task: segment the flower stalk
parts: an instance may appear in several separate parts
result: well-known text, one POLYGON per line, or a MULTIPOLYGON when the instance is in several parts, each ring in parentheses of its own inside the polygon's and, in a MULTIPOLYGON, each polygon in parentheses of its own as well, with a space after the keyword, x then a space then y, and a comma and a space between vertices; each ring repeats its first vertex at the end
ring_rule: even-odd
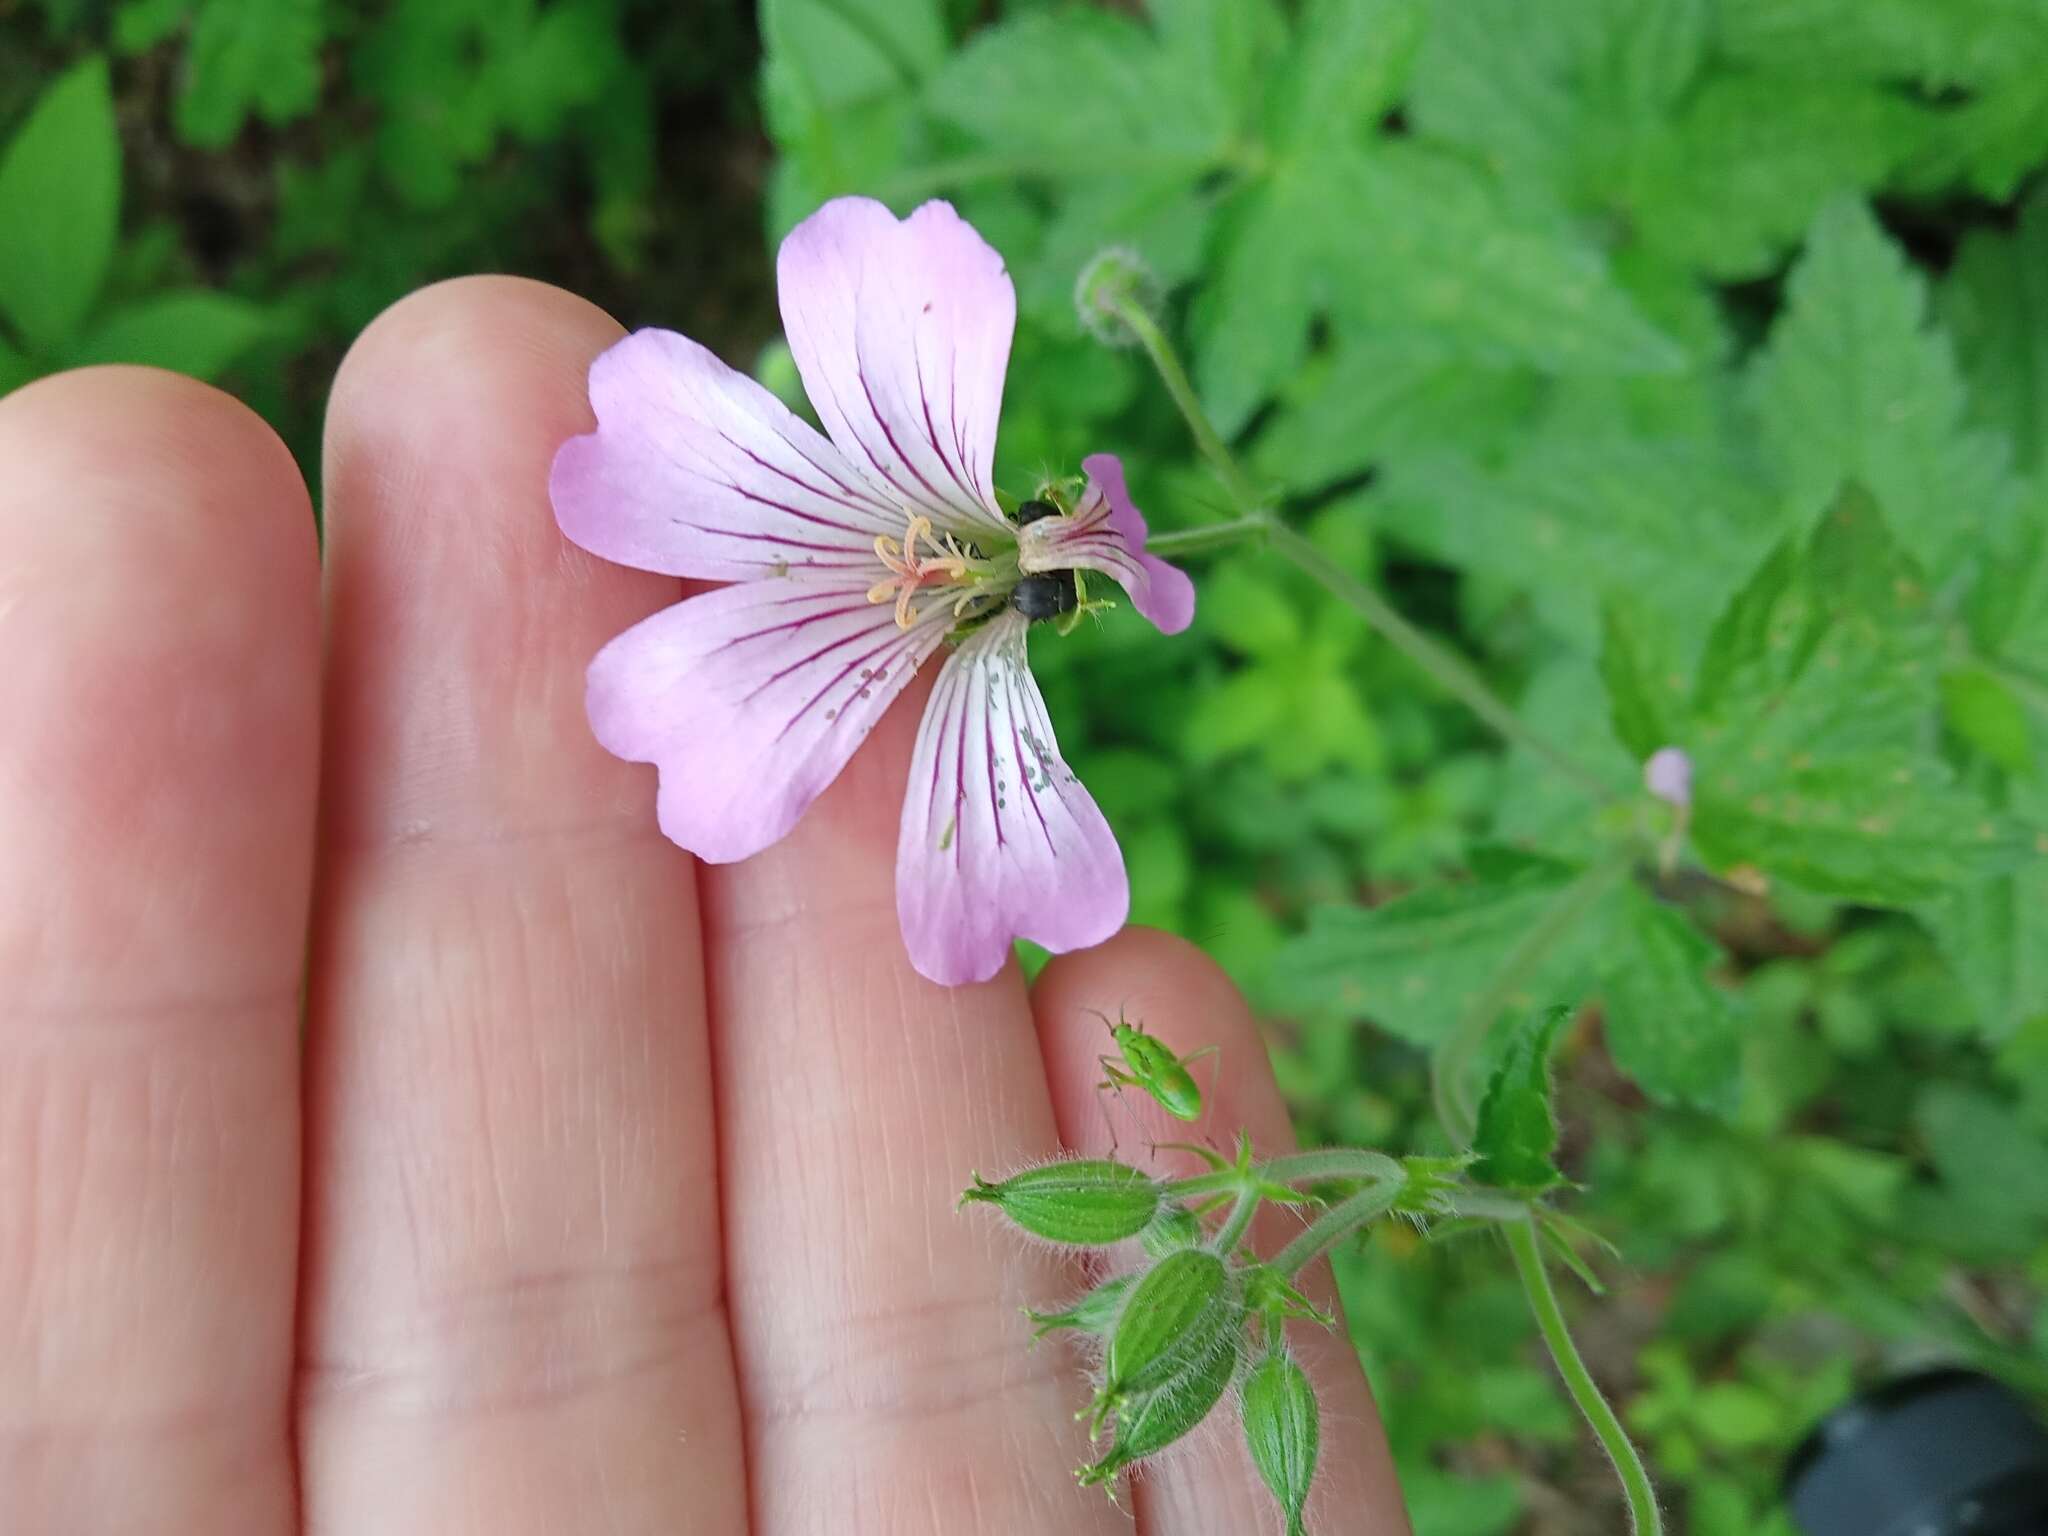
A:
POLYGON ((1543 1338, 1567 1390, 1615 1467, 1629 1508, 1631 1536, 1662 1536, 1663 1524, 1650 1479, 1640 1457, 1619 1418, 1594 1381, 1570 1333, 1543 1260, 1533 1218, 1504 1224, 1503 1230, 1523 1288, 1543 1338))
POLYGON ((1366 624, 1501 737, 1541 758, 1599 806, 1615 798, 1606 782, 1526 724, 1464 660, 1406 619, 1374 589, 1331 562, 1312 542, 1274 515, 1267 495, 1263 494, 1210 422, 1185 369, 1161 327, 1143 307, 1127 297, 1114 302, 1112 313, 1129 329, 1149 357, 1202 455, 1216 472, 1240 515, 1229 521, 1151 540, 1150 549, 1184 555, 1256 539, 1290 562, 1361 617, 1366 624))

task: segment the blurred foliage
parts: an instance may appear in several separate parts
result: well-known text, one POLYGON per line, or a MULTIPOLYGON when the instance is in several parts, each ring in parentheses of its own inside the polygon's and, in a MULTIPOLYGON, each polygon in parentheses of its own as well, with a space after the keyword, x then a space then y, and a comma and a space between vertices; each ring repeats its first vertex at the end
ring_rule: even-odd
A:
MULTIPOLYGON (((1804 1427, 1861 1379, 1936 1356, 2048 1383, 2048 177, 2048 0, 1155 0, 761 0, 758 37, 741 7, 614 0, 13 0, 0 59, 0 387, 74 361, 128 357, 218 377, 252 398, 311 464, 323 389, 347 337, 419 281, 478 266, 525 271, 586 291, 625 318, 689 330, 745 366, 774 330, 767 244, 827 196, 951 197, 1007 257, 1021 300, 998 470, 1012 488, 1111 448, 1157 527, 1191 526, 1230 510, 1140 358, 1087 340, 1070 303, 1081 264, 1114 242, 1150 263, 1207 405, 1291 521, 1476 661, 1515 707, 1613 792, 1603 811, 1533 755, 1500 744, 1304 577, 1249 550, 1207 562, 1195 629, 1167 643, 1124 614, 1035 655, 1061 736, 1125 842, 1138 916, 1204 942, 1262 1003, 1305 1135, 1414 1150, 1432 1142, 1426 1055, 1468 1018, 1578 1002, 1556 1046, 1562 1167, 1618 1261, 1588 1251, 1610 1294, 1579 1308, 1585 1349, 1644 1443, 1684 1529, 1706 1536, 1777 1532, 1775 1470, 1804 1427), (1642 758, 1671 742, 1695 757, 1698 798, 1677 867, 1593 881, 1617 848, 1669 839, 1669 810, 1640 791, 1642 758)), ((1424 1536, 1615 1528, 1607 1473, 1550 1378, 1505 1261, 1486 1238, 1434 1241, 1398 1229, 1344 1260, 1342 1281, 1424 1536)), ((771 347, 760 371, 789 393, 788 355, 771 347)))

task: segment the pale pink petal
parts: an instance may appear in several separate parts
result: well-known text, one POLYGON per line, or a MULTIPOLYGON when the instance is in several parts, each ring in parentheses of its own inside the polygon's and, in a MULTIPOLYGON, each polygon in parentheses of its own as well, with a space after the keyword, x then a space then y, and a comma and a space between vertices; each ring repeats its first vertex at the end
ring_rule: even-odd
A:
POLYGON ((999 970, 1018 936, 1060 953, 1102 942, 1120 929, 1128 912, 1128 883, 1120 850, 1099 808, 1062 759, 1026 654, 1027 620, 1007 610, 968 637, 949 657, 934 687, 916 742, 900 831, 897 874, 898 913, 910 958, 921 975, 947 986, 986 980, 999 970))
POLYGON ((674 575, 727 580, 785 573, 880 571, 873 544, 878 534, 901 538, 907 515, 875 490, 835 447, 755 381, 728 367, 701 345, 673 332, 642 329, 606 350, 592 365, 588 386, 599 429, 564 443, 554 461, 549 487, 559 524, 571 540, 610 561, 674 575))
POLYGON ((1081 567, 1108 575, 1124 588, 1136 610, 1165 634, 1179 633, 1192 622, 1195 600, 1193 584, 1185 573, 1160 558, 1143 552, 1148 530, 1144 518, 1130 498, 1119 459, 1098 453, 1081 461, 1089 480, 1070 517, 1043 517, 1019 532, 1019 564, 1026 573, 1081 567))
POLYGON ((759 580, 716 589, 655 614, 607 644, 590 666, 587 702, 593 731, 606 749, 628 760, 656 763, 660 771, 658 818, 665 835, 709 862, 728 862, 746 857, 780 840, 835 777, 920 664, 942 641, 953 619, 944 603, 907 631, 897 628, 892 604, 869 604, 864 587, 824 581, 759 580))
POLYGON ((792 230, 777 257, 779 298, 785 331, 810 400, 835 443, 891 498, 931 515, 939 523, 1009 525, 998 509, 991 484, 993 454, 1016 307, 1014 289, 1001 257, 946 202, 928 202, 901 222, 880 202, 847 196, 828 203, 792 230))

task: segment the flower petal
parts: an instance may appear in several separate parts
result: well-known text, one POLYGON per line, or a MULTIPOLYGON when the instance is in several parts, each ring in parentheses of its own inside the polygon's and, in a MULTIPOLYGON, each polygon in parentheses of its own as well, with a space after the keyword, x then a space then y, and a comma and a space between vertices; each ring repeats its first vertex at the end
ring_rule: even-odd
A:
POLYGON ((933 689, 915 746, 899 839, 896 901, 912 964, 927 978, 948 986, 986 980, 999 970, 1018 936, 1060 953, 1105 941, 1121 927, 1128 912, 1129 888, 1121 852, 1103 815, 1063 760, 1026 656, 1027 620, 1007 611, 971 635, 948 659, 933 689))
POLYGON ((589 668, 587 706, 594 733, 607 749, 628 760, 656 763, 660 771, 658 820, 666 836, 709 862, 743 859, 781 839, 834 778, 926 657, 939 646, 953 620, 945 604, 907 630, 897 628, 890 604, 869 604, 864 588, 837 583, 760 580, 717 589, 653 615, 607 644, 589 668))
POLYGON ((576 543, 614 562, 670 574, 722 580, 809 571, 880 571, 873 547, 877 535, 902 536, 906 514, 873 488, 836 448, 759 384, 725 365, 704 347, 676 333, 650 329, 633 333, 610 348, 591 366, 589 390, 599 429, 564 443, 554 461, 549 490, 561 528, 576 543))
POLYGON ((1130 498, 1120 462, 1114 455, 1095 454, 1081 461, 1089 480, 1071 516, 1042 518, 1019 533, 1019 564, 1026 573, 1082 567, 1109 575, 1125 589, 1135 608, 1164 634, 1177 634, 1191 624, 1196 600, 1192 581, 1182 570, 1143 551, 1148 530, 1145 520, 1130 498))
POLYGON ((792 230, 777 257, 779 297, 785 331, 810 399, 835 444, 891 496, 943 523, 1010 525, 997 508, 990 474, 1016 309, 1015 292, 1001 257, 945 202, 928 202, 901 222, 880 202, 849 196, 829 202, 792 230))

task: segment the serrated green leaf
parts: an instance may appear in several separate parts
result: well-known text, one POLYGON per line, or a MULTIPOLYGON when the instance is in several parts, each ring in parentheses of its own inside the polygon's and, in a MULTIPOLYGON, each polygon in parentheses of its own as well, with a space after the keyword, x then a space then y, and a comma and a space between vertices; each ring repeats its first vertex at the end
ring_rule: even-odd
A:
POLYGON ((826 112, 889 94, 913 90, 936 70, 945 58, 947 37, 939 0, 762 0, 761 25, 764 47, 770 62, 798 82, 812 109, 826 112))
POLYGON ((1555 374, 1667 374, 1687 368, 1686 352, 1649 323, 1610 272, 1603 256, 1565 223, 1509 198, 1499 184, 1461 161, 1405 142, 1388 141, 1370 155, 1331 155, 1327 165, 1332 207, 1324 216, 1342 234, 1343 281, 1334 295, 1341 312, 1370 327, 1434 329, 1476 356, 1521 363, 1555 374), (1360 228, 1373 230, 1376 238, 1360 243, 1355 235, 1360 228))
POLYGON ((1233 437, 1307 355, 1309 324, 1330 298, 1322 251, 1327 236, 1315 233, 1319 222, 1329 217, 1329 204, 1315 183, 1296 170, 1284 170, 1238 196, 1224 211, 1212 276, 1198 296, 1191 317, 1195 354, 1195 377, 1205 405, 1219 431, 1233 437))
POLYGON ((1257 113, 1269 77, 1287 42, 1287 21, 1276 0, 1148 0, 1146 10, 1173 71, 1215 96, 1217 114, 1237 133, 1248 131, 1257 113))
POLYGON ((1878 83, 1910 78, 1932 88, 1971 84, 2012 73, 2048 46, 2048 16, 2034 0, 1876 0, 1719 0, 1716 39, 1718 49, 1731 58, 1775 65, 1809 76, 1860 78, 1878 83))
POLYGON ((186 143, 214 148, 231 142, 252 113, 275 125, 287 122, 311 110, 318 100, 321 76, 319 54, 326 28, 323 0, 201 0, 185 59, 186 79, 174 112, 174 125, 186 143))
POLYGON ((1680 912, 1631 887, 1622 896, 1625 920, 1609 944, 1604 982, 1607 1044, 1615 1063, 1657 1102, 1732 1115, 1740 1088, 1742 1019, 1735 999, 1709 976, 1727 957, 1680 912))
MULTIPOLYGON (((1335 906, 1314 909, 1306 932, 1286 946, 1275 969, 1273 989, 1283 1006, 1363 1015, 1396 1035, 1426 1047, 1442 1042, 1491 987, 1526 934, 1572 892, 1577 871, 1545 861, 1509 879, 1432 887, 1374 908, 1335 906)), ((1592 977, 1602 912, 1590 913, 1544 953, 1501 1006, 1524 1011, 1562 994, 1581 992, 1592 977)))
POLYGON ((1937 683, 1945 641, 1918 569, 1895 547, 1870 496, 1854 487, 1840 495, 1805 547, 1782 544, 1724 611, 1702 656, 1689 749, 1696 763, 1695 839, 1709 858, 1722 866, 1750 865, 1817 893, 1881 905, 1905 904, 1990 875, 2023 854, 2025 834, 1963 790, 1931 748, 1937 683))
POLYGON ((1569 1006, 1553 1006, 1523 1020, 1509 1036, 1503 1055, 1493 1070, 1478 1111, 1472 1149, 1479 1155, 1470 1172, 1475 1180, 1502 1188, 1533 1193, 1552 1188, 1564 1180, 1553 1161, 1559 1133, 1551 1103, 1550 1054, 1573 1011, 1569 1006))
POLYGON ((1603 605, 1599 668, 1606 690, 1616 737, 1638 761, 1644 761, 1662 747, 1677 743, 1683 734, 1687 708, 1686 678, 1670 651, 1667 630, 1653 622, 1649 608, 1641 599, 1615 596, 1603 605))
POLYGON ((2015 493, 1999 439, 1963 425, 1963 391, 1947 337, 1925 327, 1925 286, 1862 206, 1841 200, 1822 211, 1788 287, 1788 303, 1751 375, 1750 397, 1761 431, 1796 506, 1817 509, 1844 479, 1858 479, 1876 495, 1897 535, 1931 572, 1944 576, 2000 523, 2015 493))
POLYGON ((1937 306, 1968 380, 1971 417, 2005 432, 2019 467, 2033 471, 2048 461, 2048 188, 2028 200, 2012 233, 1978 229, 1966 234, 1937 293, 1937 306))
POLYGON ((0 310, 31 347, 48 347, 66 339, 83 322, 101 286, 115 246, 120 206, 121 154, 105 60, 90 56, 49 86, 0 156, 0 310))
POLYGON ((1272 147, 1281 154, 1311 152, 1317 141, 1348 141, 1394 105, 1404 89, 1424 33, 1428 7, 1425 0, 1309 0, 1301 9, 1292 51, 1270 89, 1265 131, 1272 147))
POLYGON ((1620 172, 1629 213, 1644 247, 1674 265, 1730 281, 1768 274, 1808 229, 1817 211, 1837 195, 1875 188, 1912 149, 1925 129, 1920 111, 1888 89, 1851 82, 1811 82, 1769 73, 1721 73, 1706 79, 1669 123, 1641 137, 1620 172))
POLYGON ((1031 12, 983 30, 939 68, 925 93, 928 109, 965 135, 1010 156, 1039 158, 1044 174, 1065 178, 1161 170, 1168 161, 1195 175, 1218 164, 1231 133, 1230 103, 1208 82, 1180 69, 1149 29, 1123 16, 1085 8, 1048 13, 1031 12))
POLYGON ((1537 378, 1527 370, 1490 367, 1461 356, 1439 339, 1416 333, 1348 333, 1330 354, 1281 383, 1281 405, 1250 451, 1256 471, 1294 489, 1307 489, 1352 475, 1396 452, 1413 455, 1440 450, 1482 453, 1498 447, 1529 414, 1540 390, 1537 378))
MULTIPOLYGON (((2040 841, 2034 855, 2009 874, 1968 886, 1920 909, 1986 1038, 1998 1043, 2014 1038, 2029 1021, 2048 1018, 2048 841, 2040 841)), ((2048 826, 2048 787, 2031 778, 2012 785, 2007 811, 2042 837, 2048 826)))
POLYGON ((1604 593, 1627 590, 1654 605, 1660 624, 1693 643, 1752 566, 1775 515, 1762 489, 1739 462, 1714 447, 1621 438, 1583 439, 1538 435, 1506 466, 1485 469, 1465 456, 1433 455, 1392 461, 1381 484, 1391 530, 1466 571, 1490 573, 1533 595, 1547 619, 1590 650, 1598 637, 1598 609, 1604 593))
POLYGON ((95 325, 65 357, 67 367, 116 362, 148 365, 186 373, 199 379, 214 380, 262 335, 270 319, 260 307, 236 296, 202 291, 164 293, 113 311, 95 325))

